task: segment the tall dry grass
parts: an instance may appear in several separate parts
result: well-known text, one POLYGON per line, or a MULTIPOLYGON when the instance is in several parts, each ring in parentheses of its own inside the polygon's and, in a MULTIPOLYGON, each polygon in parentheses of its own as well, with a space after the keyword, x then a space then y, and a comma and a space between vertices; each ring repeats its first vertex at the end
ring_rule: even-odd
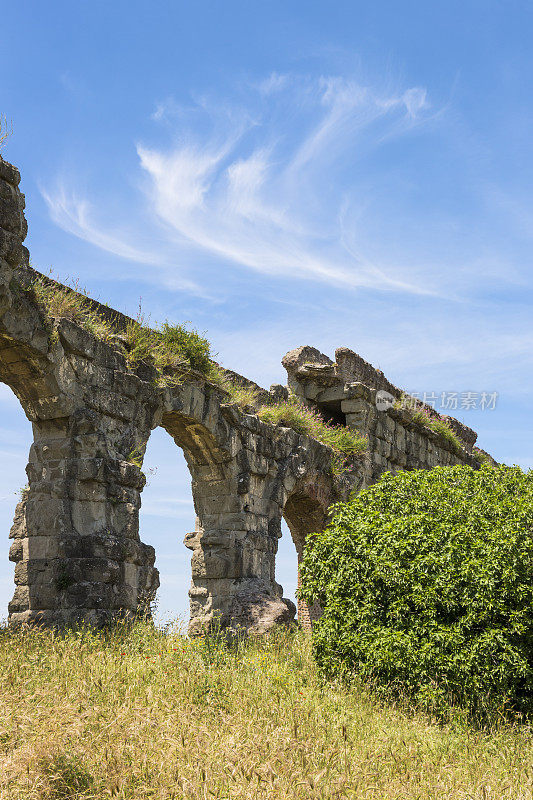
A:
POLYGON ((278 630, 273 636, 228 650, 219 640, 191 641, 179 635, 166 635, 141 622, 132 631, 121 625, 112 635, 82 630, 61 636, 45 633, 0 631, 0 799, 5 800, 49 800, 122 798, 195 799, 258 798, 272 800, 325 800, 331 798, 364 798, 368 800, 504 799, 532 798, 533 737, 529 726, 504 727, 487 733, 456 727, 441 727, 422 717, 377 704, 362 686, 349 689, 319 681, 311 656, 308 636, 278 630))

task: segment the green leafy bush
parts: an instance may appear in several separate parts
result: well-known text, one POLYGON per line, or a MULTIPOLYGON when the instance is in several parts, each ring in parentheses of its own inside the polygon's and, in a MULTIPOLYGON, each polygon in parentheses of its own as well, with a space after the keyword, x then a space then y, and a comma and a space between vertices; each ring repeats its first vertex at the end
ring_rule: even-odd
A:
POLYGON ((530 711, 533 704, 533 471, 524 474, 519 468, 483 466, 478 471, 467 466, 441 467, 432 470, 385 474, 379 482, 348 502, 334 506, 332 520, 327 530, 309 537, 301 570, 301 594, 308 603, 319 602, 325 611, 313 630, 315 656, 322 670, 329 676, 352 673, 372 680, 381 692, 406 697, 428 710, 444 715, 453 705, 480 719, 509 708, 522 712, 530 711))

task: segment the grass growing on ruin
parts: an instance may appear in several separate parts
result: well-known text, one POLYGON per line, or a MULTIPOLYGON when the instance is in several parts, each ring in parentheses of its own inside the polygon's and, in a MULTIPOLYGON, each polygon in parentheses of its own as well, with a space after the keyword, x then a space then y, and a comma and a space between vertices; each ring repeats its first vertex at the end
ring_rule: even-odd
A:
POLYGON ((294 396, 289 396, 288 400, 270 404, 260 404, 254 387, 245 387, 235 384, 217 364, 213 366, 208 378, 229 393, 232 402, 244 409, 251 408, 265 422, 291 428, 298 433, 310 436, 332 448, 336 452, 331 464, 332 474, 340 476, 351 470, 350 459, 365 452, 368 447, 368 440, 353 430, 344 426, 336 426, 324 421, 320 414, 307 406, 294 396))
POLYGON ((161 325, 149 326, 140 309, 137 318, 129 321, 123 336, 127 360, 132 366, 142 361, 153 364, 159 373, 159 383, 164 384, 179 383, 179 377, 172 374, 174 370, 191 368, 205 374, 209 373, 211 367, 210 350, 210 343, 194 329, 188 329, 182 324, 172 324, 167 321, 161 325))
POLYGON ((458 453, 464 449, 464 445, 449 425, 444 421, 438 418, 430 416, 425 410, 416 410, 413 415, 413 420, 424 425, 448 441, 452 446, 454 452, 458 453))
POLYGON ((210 381, 221 388, 229 394, 232 402, 244 409, 250 407, 256 408, 258 402, 257 391, 252 387, 247 387, 236 384, 227 374, 225 370, 216 363, 211 363, 210 369, 208 375, 210 381))
POLYGON ((161 386, 179 384, 183 370, 190 368, 200 372, 230 395, 231 401, 246 409, 253 409, 263 421, 275 424, 284 424, 300 433, 308 435, 331 447, 338 454, 332 464, 333 474, 343 474, 349 467, 345 459, 364 452, 368 445, 366 438, 343 426, 336 426, 326 423, 318 412, 313 411, 295 398, 271 405, 259 405, 257 393, 253 387, 240 386, 226 374, 225 370, 211 360, 210 342, 194 329, 188 329, 183 325, 166 322, 161 325, 150 325, 139 307, 137 318, 128 320, 125 330, 117 332, 111 322, 103 318, 94 308, 86 291, 76 282, 70 286, 52 283, 43 278, 37 278, 30 287, 34 297, 49 319, 53 338, 57 337, 57 323, 62 319, 67 319, 79 325, 101 340, 108 341, 123 349, 128 363, 132 368, 142 362, 150 363, 157 372, 157 384, 161 386))
POLYGON ((87 291, 76 280, 69 285, 51 283, 43 277, 33 281, 30 288, 36 301, 50 320, 53 340, 56 336, 56 325, 62 319, 67 319, 77 324, 102 341, 111 341, 124 350, 128 363, 134 366, 144 361, 154 366, 158 374, 157 382, 160 386, 179 383, 179 376, 173 373, 177 370, 191 368, 207 374, 211 368, 210 347, 209 341, 194 329, 189 329, 180 324, 172 324, 167 321, 161 325, 150 326, 140 308, 136 319, 129 320, 124 331, 119 331, 93 307, 87 291))
POLYGON ((4 800, 149 800, 230 800, 346 800, 356 798, 371 800, 532 800, 533 735, 530 725, 503 726, 484 733, 460 726, 438 725, 428 718, 378 703, 364 685, 323 684, 316 671, 307 635, 279 630, 273 635, 229 651, 217 638, 201 641, 165 635, 142 621, 132 631, 123 626, 107 636, 84 629, 59 637, 45 632, 0 632, 0 797, 4 800))
POLYGON ((343 426, 336 426, 325 422, 318 412, 306 406, 295 398, 291 397, 286 401, 270 406, 263 406, 258 409, 257 413, 262 420, 273 424, 282 424, 293 429, 299 433, 311 436, 334 450, 347 456, 360 454, 366 450, 368 445, 367 439, 351 429, 343 426))
POLYGON ((108 341, 114 332, 110 324, 94 311, 90 304, 86 291, 75 281, 71 287, 54 285, 42 278, 38 278, 31 284, 31 289, 38 304, 45 309, 47 315, 53 324, 61 319, 66 319, 78 324, 103 341, 108 341))
POLYGON ((395 403, 395 407, 402 408, 410 413, 411 421, 418 422, 438 434, 443 438, 447 440, 456 454, 461 453, 464 449, 465 445, 446 421, 436 416, 431 415, 428 409, 424 407, 417 407, 414 405, 416 401, 407 395, 402 394, 402 397, 395 403))
POLYGON ((0 117, 0 150, 2 149, 8 139, 12 136, 13 132, 13 126, 12 122, 8 122, 7 118, 3 113, 0 117))
POLYGON ((492 466, 494 462, 486 452, 474 446, 473 451, 473 457, 481 464, 487 464, 492 466))

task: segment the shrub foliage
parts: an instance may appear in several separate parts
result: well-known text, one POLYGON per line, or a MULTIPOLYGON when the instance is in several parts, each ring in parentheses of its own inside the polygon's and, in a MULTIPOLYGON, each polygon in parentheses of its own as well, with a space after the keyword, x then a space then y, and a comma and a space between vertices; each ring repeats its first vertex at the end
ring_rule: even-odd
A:
POLYGON ((382 692, 406 696, 428 710, 441 714, 452 704, 479 718, 507 708, 523 712, 531 710, 533 698, 533 471, 524 474, 518 467, 483 467, 476 471, 466 465, 384 475, 379 482, 350 501, 333 507, 332 521, 325 531, 309 537, 301 570, 302 596, 309 602, 320 602, 325 612, 313 630, 315 656, 325 674, 356 673, 375 682, 382 692))

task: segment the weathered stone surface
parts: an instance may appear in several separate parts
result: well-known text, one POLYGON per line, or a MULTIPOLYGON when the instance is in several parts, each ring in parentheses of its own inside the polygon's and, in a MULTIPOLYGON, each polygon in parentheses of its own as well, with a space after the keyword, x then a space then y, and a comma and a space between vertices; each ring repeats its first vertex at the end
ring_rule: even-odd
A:
MULTIPOLYGON (((439 418, 449 425, 461 442, 459 450, 443 435, 412 419, 412 414, 406 409, 392 404, 384 408, 378 402, 380 391, 388 393, 393 400, 401 398, 402 392, 387 380, 381 371, 376 369, 352 350, 344 347, 336 349, 336 363, 329 366, 328 386, 317 392, 317 379, 309 365, 299 366, 300 353, 306 350, 306 356, 311 357, 310 348, 300 348, 291 352, 285 359, 290 382, 295 393, 305 399, 328 418, 335 410, 337 423, 342 418, 344 423, 368 438, 369 481, 376 480, 385 471, 397 471, 401 469, 431 468, 437 465, 449 465, 465 463, 477 468, 480 464, 473 456, 472 450, 477 437, 476 433, 454 418, 439 415, 428 406, 419 405, 435 418, 439 418)), ((318 353, 317 362, 321 370, 326 356, 318 353)))

